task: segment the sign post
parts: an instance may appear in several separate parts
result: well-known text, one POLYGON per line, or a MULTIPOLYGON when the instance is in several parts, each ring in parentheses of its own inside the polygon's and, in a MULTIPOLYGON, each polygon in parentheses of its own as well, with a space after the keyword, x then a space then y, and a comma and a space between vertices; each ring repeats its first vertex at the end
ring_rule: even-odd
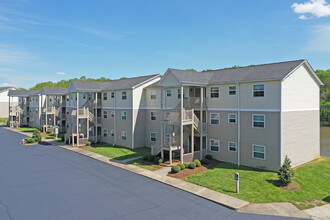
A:
POLYGON ((235 174, 236 186, 236 193, 239 193, 239 173, 236 172, 235 174))

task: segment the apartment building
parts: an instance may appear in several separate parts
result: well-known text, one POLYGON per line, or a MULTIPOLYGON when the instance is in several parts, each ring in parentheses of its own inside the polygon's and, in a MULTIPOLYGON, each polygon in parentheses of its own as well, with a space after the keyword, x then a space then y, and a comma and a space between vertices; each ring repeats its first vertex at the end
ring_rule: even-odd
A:
POLYGON ((16 90, 16 88, 14 87, 0 87, 0 118, 9 118, 9 111, 8 113, 9 106, 9 102, 12 101, 10 102, 14 105, 18 103, 18 99, 16 98, 11 99, 11 100, 8 99, 8 92, 11 90, 16 90))
POLYGON ((65 141, 76 146, 83 145, 88 141, 107 143, 130 148, 149 147, 154 155, 160 154, 164 159, 172 160, 177 158, 184 162, 202 158, 208 154, 221 161, 270 170, 277 171, 284 159, 285 155, 289 156, 294 167, 320 157, 319 108, 319 87, 323 85, 306 60, 293 61, 235 68, 224 69, 202 72, 168 69, 164 75, 153 75, 101 82, 81 81, 71 81, 68 90, 45 88, 41 91, 29 91, 28 98, 30 113, 30 126, 37 125, 60 125, 65 133, 65 141), (41 117, 42 107, 46 109, 47 116, 41 117))

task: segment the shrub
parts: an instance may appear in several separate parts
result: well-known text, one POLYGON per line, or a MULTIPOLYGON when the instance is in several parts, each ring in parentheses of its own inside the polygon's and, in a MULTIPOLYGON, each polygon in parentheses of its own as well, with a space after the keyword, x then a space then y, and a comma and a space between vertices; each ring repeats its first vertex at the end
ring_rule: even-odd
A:
POLYGON ((154 163, 157 164, 159 164, 163 162, 163 159, 159 157, 155 157, 154 159, 154 163))
POLYGON ((89 141, 87 141, 86 144, 87 146, 91 146, 91 142, 89 141))
POLYGON ((171 169, 171 170, 173 173, 177 173, 181 171, 181 168, 178 166, 173 166, 171 169))
POLYGON ((147 161, 149 156, 150 155, 144 155, 142 159, 145 161, 147 161))
POLYGON ((196 166, 197 165, 193 162, 190 162, 188 166, 190 169, 194 169, 196 166))
POLYGON ((188 168, 189 163, 185 162, 183 163, 186 169, 187 168, 188 168))
POLYGON ((26 138, 25 137, 25 142, 28 143, 35 143, 35 139, 30 137, 26 138))
POLYGON ((148 161, 153 162, 155 158, 156 157, 152 155, 148 155, 148 161))
POLYGON ((202 159, 201 162, 201 164, 206 165, 210 164, 209 163, 209 160, 207 159, 202 159))
POLYGON ((33 131, 32 139, 33 138, 34 138, 36 142, 40 142, 42 138, 42 137, 39 130, 37 130, 33 131))
POLYGON ((292 177, 294 177, 294 172, 291 167, 291 161, 286 155, 283 165, 280 167, 278 175, 281 183, 284 185, 288 185, 292 180, 292 177))
POLYGON ((45 132, 48 134, 50 134, 53 133, 49 130, 45 132))
POLYGON ((210 155, 206 155, 205 157, 206 159, 211 160, 212 158, 212 156, 210 155))
POLYGON ((179 166, 181 170, 185 169, 186 168, 184 164, 180 163, 176 165, 179 166))
POLYGON ((195 159, 194 162, 196 165, 196 167, 200 167, 201 166, 201 162, 197 159, 195 159))

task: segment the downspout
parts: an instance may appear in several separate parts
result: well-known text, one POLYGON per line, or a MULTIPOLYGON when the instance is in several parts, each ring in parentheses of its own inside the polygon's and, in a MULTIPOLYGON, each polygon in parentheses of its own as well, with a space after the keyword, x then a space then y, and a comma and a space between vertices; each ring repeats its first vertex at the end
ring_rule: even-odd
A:
POLYGON ((238 158, 237 165, 240 166, 240 138, 241 140, 240 134, 241 136, 240 131, 240 91, 239 84, 237 81, 236 85, 237 89, 237 106, 238 110, 237 121, 238 126, 237 127, 238 131, 237 132, 238 136, 237 145, 237 151, 238 155, 237 153, 238 158))
POLYGON ((134 126, 134 89, 132 89, 132 149, 134 149, 134 129, 135 131, 134 126))

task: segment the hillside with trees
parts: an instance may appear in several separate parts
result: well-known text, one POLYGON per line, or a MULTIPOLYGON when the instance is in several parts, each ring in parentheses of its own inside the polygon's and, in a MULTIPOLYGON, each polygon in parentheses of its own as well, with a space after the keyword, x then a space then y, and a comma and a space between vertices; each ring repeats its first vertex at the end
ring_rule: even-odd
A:
POLYGON ((328 126, 330 126, 330 69, 326 70, 317 70, 315 71, 318 76, 320 79, 324 84, 324 86, 321 86, 320 93, 320 115, 321 125, 328 126))

